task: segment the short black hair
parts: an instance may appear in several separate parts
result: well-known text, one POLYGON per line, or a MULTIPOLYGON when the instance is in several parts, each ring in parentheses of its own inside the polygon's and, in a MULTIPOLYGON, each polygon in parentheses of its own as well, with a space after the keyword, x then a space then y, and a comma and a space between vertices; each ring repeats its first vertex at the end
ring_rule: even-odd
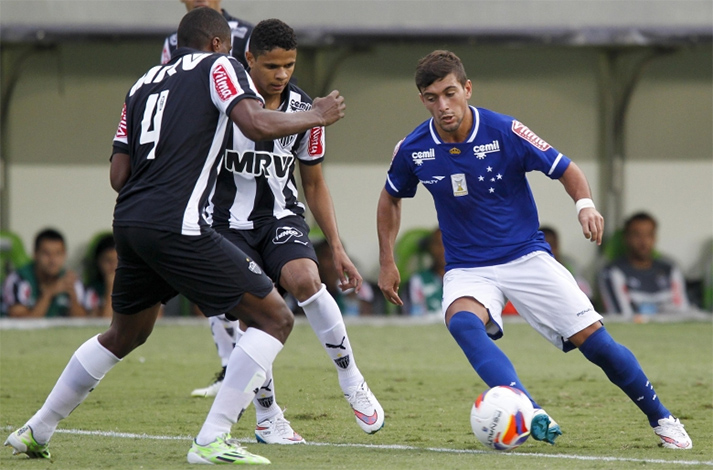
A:
POLYGON ((34 245, 34 251, 37 252, 40 246, 45 240, 56 241, 60 241, 65 246, 65 240, 62 234, 58 230, 51 228, 46 228, 38 233, 35 238, 34 245))
POLYGON ((452 52, 445 50, 436 50, 419 60, 416 70, 415 77, 416 86, 420 92, 435 82, 444 78, 450 74, 453 73, 460 84, 465 86, 467 80, 467 76, 462 62, 458 56, 452 52))
POLYGON ((99 258, 105 251, 110 250, 116 249, 116 244, 114 238, 112 234, 107 234, 100 238, 97 243, 94 252, 94 261, 96 262, 99 258))
POLYGON ((627 234, 629 230, 632 223, 642 221, 648 221, 652 223, 655 229, 657 228, 658 224, 656 220, 652 215, 647 212, 642 211, 636 213, 632 215, 625 221, 623 231, 624 234, 627 234))
POLYGON ((288 51, 297 49, 297 42, 295 32, 289 25, 278 19, 273 18, 265 20, 259 22, 253 30, 250 37, 249 50, 255 58, 276 48, 280 48, 288 51))
POLYGON ((202 50, 211 42, 214 37, 219 37, 223 39, 231 37, 231 30, 226 20, 221 13, 207 7, 201 7, 192 10, 183 17, 179 25, 177 33, 177 46, 202 50))

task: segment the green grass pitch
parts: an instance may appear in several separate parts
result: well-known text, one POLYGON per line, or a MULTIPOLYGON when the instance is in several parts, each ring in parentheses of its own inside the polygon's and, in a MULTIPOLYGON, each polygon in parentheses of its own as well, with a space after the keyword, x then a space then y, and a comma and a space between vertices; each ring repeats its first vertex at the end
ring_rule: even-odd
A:
MULTIPOLYGON (((664 404, 680 418, 694 441, 693 450, 673 451, 657 447, 658 441, 640 411, 596 368, 575 351, 563 355, 523 323, 508 323, 500 347, 510 356, 527 388, 561 426, 564 433, 553 447, 530 439, 512 453, 491 452, 477 442, 470 429, 469 415, 472 402, 485 388, 443 325, 349 324, 348 329, 358 365, 385 409, 386 425, 378 434, 367 435, 360 430, 338 386, 336 373, 306 322, 299 322, 274 366, 277 398, 294 428, 312 445, 300 446, 267 446, 254 443, 254 411, 250 408, 231 432, 250 450, 271 459, 273 469, 581 469, 642 469, 713 468, 713 324, 707 323, 628 324, 616 323, 607 326, 615 339, 628 346, 640 361, 664 404)), ((191 389, 207 385, 220 366, 206 320, 184 325, 160 320, 148 342, 115 367, 83 404, 61 423, 51 442, 52 462, 29 460, 3 447, 0 452, 0 467, 22 469, 142 469, 193 468, 185 460, 191 437, 197 433, 213 400, 190 398, 191 389)), ((0 425, 5 436, 21 425, 40 407, 73 351, 87 338, 106 329, 102 325, 29 330, 0 330, 0 425)))

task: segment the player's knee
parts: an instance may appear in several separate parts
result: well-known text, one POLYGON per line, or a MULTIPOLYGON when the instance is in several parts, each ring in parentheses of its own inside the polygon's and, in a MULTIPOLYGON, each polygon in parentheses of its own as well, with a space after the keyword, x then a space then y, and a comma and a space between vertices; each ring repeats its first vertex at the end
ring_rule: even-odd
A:
POLYGON ((319 292, 322 286, 321 279, 317 276, 304 275, 300 278, 296 284, 294 292, 290 292, 298 301, 303 302, 309 299, 319 292))
POLYGON ((122 358, 126 356, 135 349, 145 343, 151 333, 151 330, 127 331, 125 329, 122 331, 112 327, 99 337, 99 342, 108 350, 118 358, 122 358))

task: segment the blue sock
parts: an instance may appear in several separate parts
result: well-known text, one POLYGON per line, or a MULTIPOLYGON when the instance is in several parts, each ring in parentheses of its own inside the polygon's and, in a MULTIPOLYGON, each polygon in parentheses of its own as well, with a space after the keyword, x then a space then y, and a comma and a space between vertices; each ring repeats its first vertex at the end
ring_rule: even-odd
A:
POLYGON ((592 334, 579 348, 582 353, 588 360, 597 365, 603 370, 611 382, 618 386, 641 410, 647 417, 652 427, 658 426, 658 420, 672 415, 661 403, 653 388, 632 352, 622 345, 615 342, 603 326, 592 334))
POLYGON ((481 379, 490 387, 503 385, 517 388, 526 394, 536 409, 541 408, 531 397, 521 382, 511 362, 487 334, 483 322, 473 313, 461 311, 451 317, 448 327, 450 332, 481 379))

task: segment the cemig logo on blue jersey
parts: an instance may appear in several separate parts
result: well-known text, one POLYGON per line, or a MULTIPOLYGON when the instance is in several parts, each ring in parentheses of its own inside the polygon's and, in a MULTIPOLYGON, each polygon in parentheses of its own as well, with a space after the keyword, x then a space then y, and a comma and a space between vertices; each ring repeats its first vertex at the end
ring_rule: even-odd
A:
POLYGON ((435 149, 431 148, 430 150, 424 151, 412 152, 411 156, 415 164, 421 166, 424 160, 435 160, 435 149))
POLYGON ((481 160, 486 158, 487 154, 501 151, 500 150, 499 140, 495 140, 490 143, 479 145, 475 145, 473 148, 474 155, 481 160))

